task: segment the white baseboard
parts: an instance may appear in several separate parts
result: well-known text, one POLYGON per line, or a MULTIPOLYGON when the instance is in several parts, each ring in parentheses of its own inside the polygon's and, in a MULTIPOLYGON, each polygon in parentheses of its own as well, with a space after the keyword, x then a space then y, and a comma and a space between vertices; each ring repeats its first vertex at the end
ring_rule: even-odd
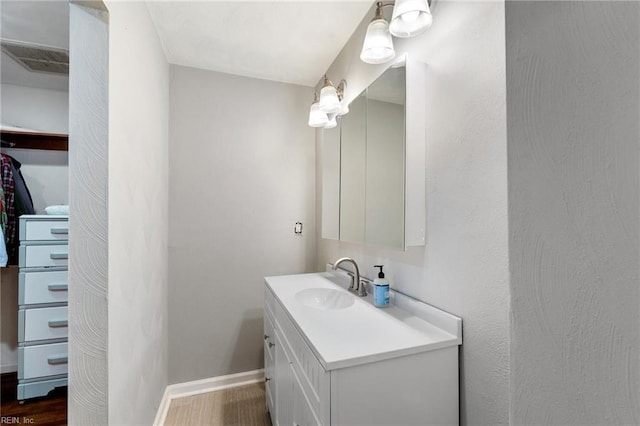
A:
POLYGON ((215 377, 170 385, 166 388, 162 399, 154 422, 154 426, 163 426, 172 399, 179 398, 245 385, 259 382, 264 380, 264 369, 250 371, 223 376, 215 377))
POLYGON ((2 374, 16 372, 18 371, 18 365, 16 364, 7 364, 5 365, 1 365, 0 368, 0 374, 2 374))

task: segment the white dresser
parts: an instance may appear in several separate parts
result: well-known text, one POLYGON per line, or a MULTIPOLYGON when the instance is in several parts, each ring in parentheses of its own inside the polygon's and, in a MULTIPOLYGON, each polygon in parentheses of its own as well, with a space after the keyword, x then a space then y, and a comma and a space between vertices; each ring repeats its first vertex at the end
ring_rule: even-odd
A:
POLYGON ((22 215, 20 221, 18 338, 18 383, 17 396, 20 401, 30 398, 47 395, 53 389, 67 385, 68 353, 67 345, 68 327, 67 303, 68 299, 68 217, 48 215, 22 215))

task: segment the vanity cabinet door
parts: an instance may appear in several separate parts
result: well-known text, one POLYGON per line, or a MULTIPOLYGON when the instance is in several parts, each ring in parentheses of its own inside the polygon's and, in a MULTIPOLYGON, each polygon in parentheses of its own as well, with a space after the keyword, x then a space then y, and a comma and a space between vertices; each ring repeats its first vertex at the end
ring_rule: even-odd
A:
POLYGON ((292 425, 293 409, 292 390, 293 392, 292 367, 291 358, 283 343, 283 339, 278 330, 276 330, 275 361, 276 362, 274 375, 275 387, 275 400, 276 402, 275 415, 271 414, 276 426, 287 426, 292 425))
POLYGON ((300 379, 292 367, 293 389, 293 406, 294 410, 293 415, 293 426, 321 426, 322 424, 314 410, 310 401, 304 391, 302 383, 300 379))
POLYGON ((265 370, 267 401, 273 425, 288 426, 299 424, 310 425, 330 424, 330 374, 324 369, 272 293, 267 288, 265 295, 264 334, 265 370))
POLYGON ((276 341, 274 321, 268 310, 265 310, 264 321, 264 357, 265 379, 266 405, 270 413, 275 414, 275 384, 274 380, 275 372, 275 353, 276 341))

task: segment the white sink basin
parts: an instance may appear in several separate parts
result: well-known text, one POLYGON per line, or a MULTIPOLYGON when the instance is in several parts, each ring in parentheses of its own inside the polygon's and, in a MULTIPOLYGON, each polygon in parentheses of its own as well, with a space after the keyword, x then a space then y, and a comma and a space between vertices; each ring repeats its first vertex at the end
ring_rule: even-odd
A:
POLYGON ((295 300, 305 306, 320 310, 335 310, 344 309, 354 304, 355 297, 349 293, 343 290, 320 288, 309 288, 300 291, 295 294, 295 300))

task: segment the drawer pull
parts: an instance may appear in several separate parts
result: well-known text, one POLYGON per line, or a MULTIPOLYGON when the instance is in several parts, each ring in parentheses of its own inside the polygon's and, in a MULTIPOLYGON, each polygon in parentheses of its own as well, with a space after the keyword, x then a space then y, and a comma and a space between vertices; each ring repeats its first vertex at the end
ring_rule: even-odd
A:
POLYGON ((265 377, 265 382, 267 382, 273 379, 270 377, 265 377))
POLYGON ((68 252, 53 252, 51 253, 50 254, 50 258, 55 260, 58 259, 68 259, 68 252))
POLYGON ((275 346, 275 343, 269 342, 268 345, 270 349, 272 347, 275 346))
POLYGON ((68 234, 68 228, 59 227, 57 228, 52 228, 50 229, 50 233, 56 235, 64 235, 68 234))
POLYGON ((68 362, 68 355, 64 354, 66 355, 57 355, 49 356, 47 359, 48 364, 52 365, 67 364, 68 362))
POLYGON ((48 321, 48 326, 51 328, 57 328, 68 327, 68 319, 65 319, 61 320, 52 320, 48 321))
POLYGON ((269 338, 270 336, 266 334, 264 334, 264 340, 270 339, 269 338))
POLYGON ((48 290, 53 292, 56 291, 68 291, 68 284, 61 284, 63 283, 57 284, 53 283, 48 285, 48 290))

